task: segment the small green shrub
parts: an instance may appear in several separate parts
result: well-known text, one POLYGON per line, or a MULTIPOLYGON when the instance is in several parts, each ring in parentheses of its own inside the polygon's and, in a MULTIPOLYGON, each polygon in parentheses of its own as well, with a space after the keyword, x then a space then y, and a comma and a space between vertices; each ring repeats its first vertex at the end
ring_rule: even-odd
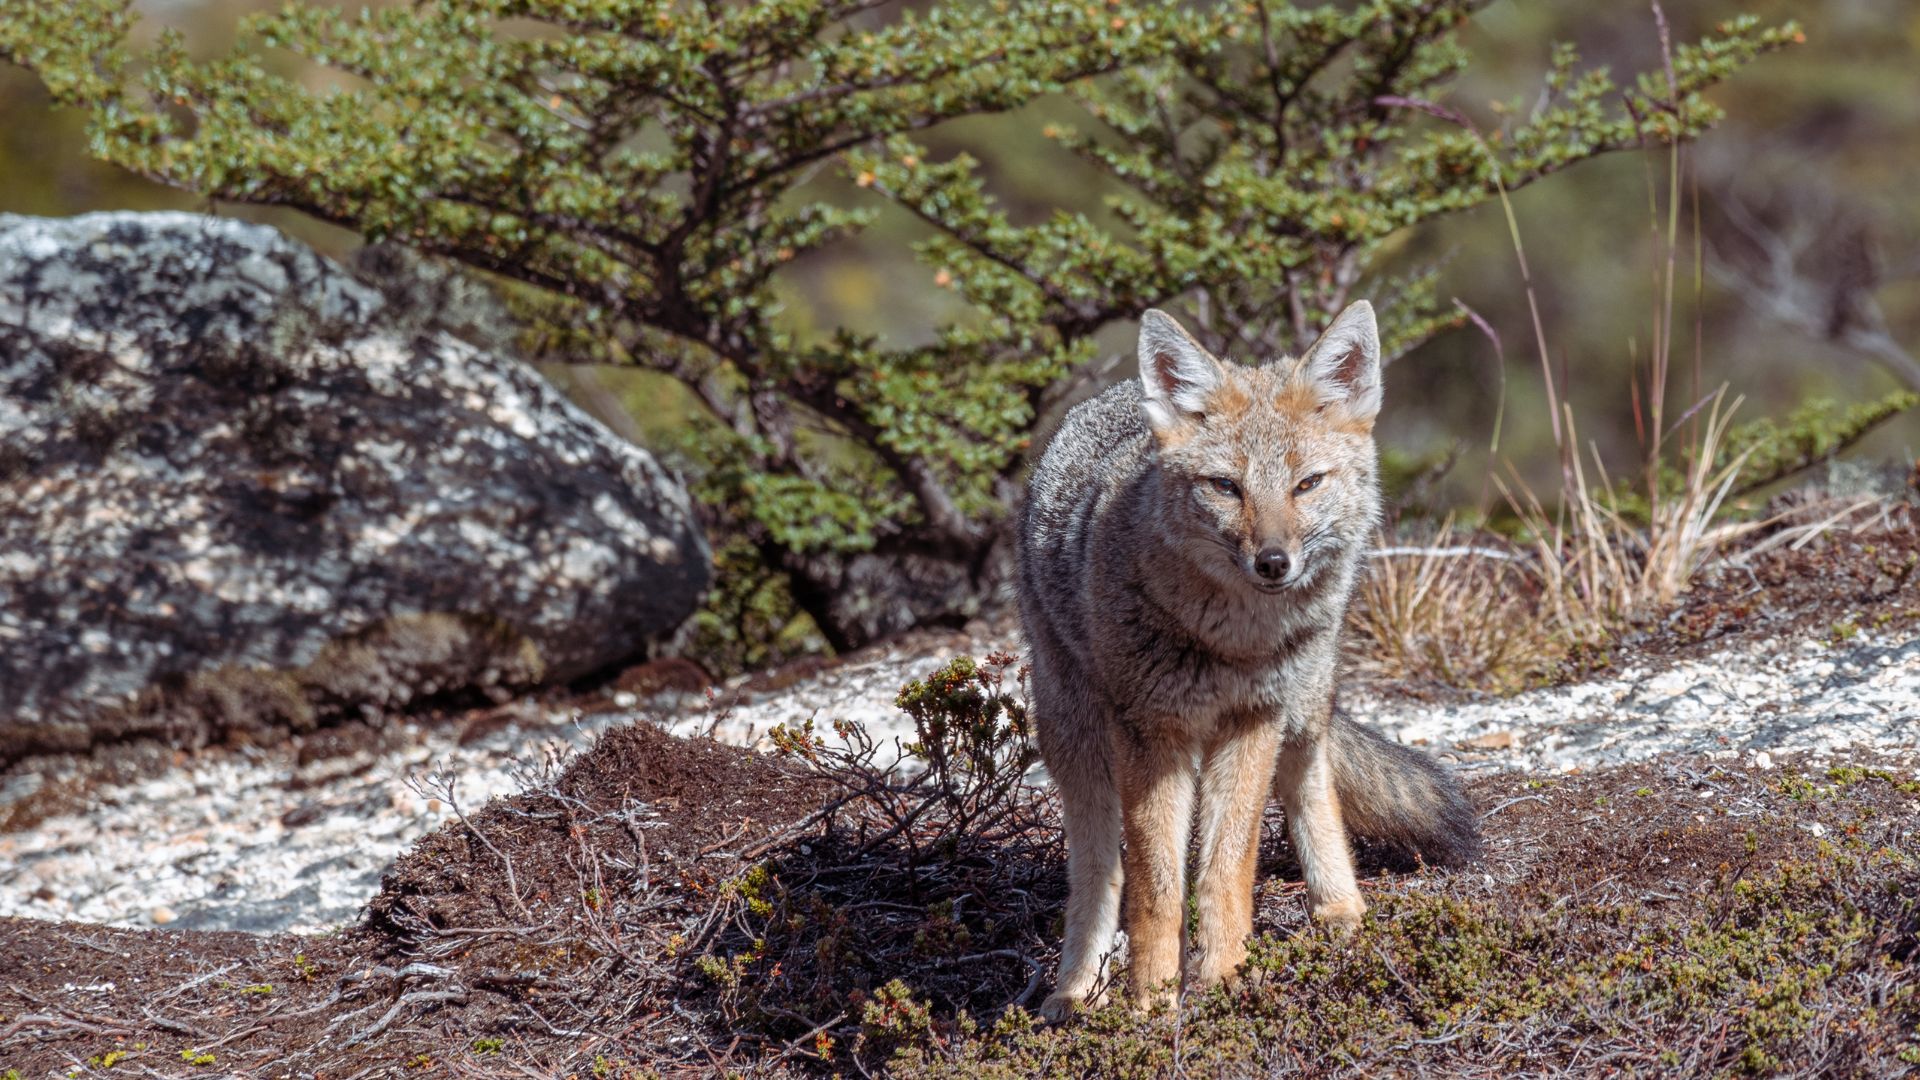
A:
POLYGON ((722 885, 722 899, 732 903, 735 929, 692 963, 730 1029, 839 1069, 881 1067, 895 1051, 927 1036, 937 1012, 953 1025, 965 1014, 996 1012, 1037 992, 1041 973, 1035 960, 1064 892, 1058 835, 1044 793, 1023 781, 1035 759, 1016 657, 1000 654, 978 660, 962 656, 902 688, 897 701, 915 722, 915 735, 898 746, 878 747, 860 726, 836 721, 831 739, 810 724, 773 731, 774 746, 848 792, 816 835, 722 885))
POLYGON ((860 1031, 854 1044, 854 1053, 882 1060, 892 1057, 901 1047, 921 1044, 933 1034, 934 1027, 931 1009, 923 1002, 916 1000, 911 987, 898 978, 880 987, 861 1006, 860 1031))

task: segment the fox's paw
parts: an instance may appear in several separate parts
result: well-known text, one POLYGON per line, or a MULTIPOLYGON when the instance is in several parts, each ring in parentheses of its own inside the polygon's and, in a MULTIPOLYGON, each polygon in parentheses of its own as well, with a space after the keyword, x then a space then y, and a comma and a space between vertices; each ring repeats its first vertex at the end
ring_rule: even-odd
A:
POLYGON ((1108 1002, 1110 984, 1104 977, 1091 980, 1091 985, 1084 989, 1071 990, 1061 986, 1043 1000, 1037 1011, 1039 1016, 1050 1025, 1065 1023, 1077 1013, 1099 1008, 1108 1002))
POLYGON ((1179 989, 1177 980, 1169 980, 1150 989, 1133 993, 1131 1000, 1134 1010, 1141 1014, 1150 1014, 1165 1009, 1177 1008, 1179 1000, 1179 989))
POLYGON ((1365 903, 1357 896, 1328 901, 1315 906, 1312 911, 1313 919, 1322 925, 1338 940, 1345 940, 1358 928, 1366 909, 1365 903))
POLYGON ((1038 1015, 1049 1025, 1058 1025, 1066 1023, 1076 1014, 1097 1005, 1098 1001, 1089 1001, 1085 994, 1056 991, 1043 1000, 1038 1010, 1038 1015))
POLYGON ((1241 978, 1247 953, 1244 942, 1234 942, 1207 949, 1196 949, 1190 960, 1187 984, 1200 992, 1222 983, 1232 990, 1237 987, 1241 978))

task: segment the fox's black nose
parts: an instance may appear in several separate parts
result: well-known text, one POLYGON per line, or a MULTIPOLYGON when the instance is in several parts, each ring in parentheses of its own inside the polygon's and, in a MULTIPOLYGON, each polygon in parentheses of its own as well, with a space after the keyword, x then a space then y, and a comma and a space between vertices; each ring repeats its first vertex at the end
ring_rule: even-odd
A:
POLYGON ((1256 572, 1263 578, 1276 581, 1285 578, 1290 566, 1290 559, 1284 550, 1277 548, 1266 548, 1258 553, 1254 561, 1256 572))

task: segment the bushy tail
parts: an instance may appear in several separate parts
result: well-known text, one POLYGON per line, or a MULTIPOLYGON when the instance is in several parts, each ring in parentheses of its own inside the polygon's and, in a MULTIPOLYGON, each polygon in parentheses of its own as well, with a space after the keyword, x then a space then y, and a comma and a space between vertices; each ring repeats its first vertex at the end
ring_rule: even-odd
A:
POLYGON ((1477 814, 1458 783, 1439 763, 1420 751, 1393 741, 1372 728, 1337 712, 1333 719, 1330 754, 1333 765, 1333 781, 1346 827, 1355 835, 1388 843, 1437 866, 1460 865, 1474 860, 1482 851, 1477 814))

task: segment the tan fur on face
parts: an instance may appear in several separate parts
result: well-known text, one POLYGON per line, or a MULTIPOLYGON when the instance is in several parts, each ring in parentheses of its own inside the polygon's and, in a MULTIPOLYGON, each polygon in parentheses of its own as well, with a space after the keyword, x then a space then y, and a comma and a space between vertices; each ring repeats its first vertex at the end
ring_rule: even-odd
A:
POLYGON ((1319 410, 1321 404, 1318 395, 1311 386, 1299 380, 1297 376, 1292 376, 1272 397, 1272 406, 1277 413, 1297 421, 1313 414, 1319 410))
POLYGON ((1233 381, 1229 381, 1208 397, 1206 415, 1209 422, 1237 420, 1253 406, 1253 398, 1246 388, 1233 381))
POLYGON ((1376 506, 1376 464, 1369 423, 1363 423, 1338 402, 1326 403, 1297 365, 1286 361, 1259 368, 1222 364, 1223 383, 1209 397, 1209 412, 1157 431, 1161 466, 1175 488, 1194 492, 1191 525, 1197 546, 1215 540, 1217 550, 1237 552, 1237 559, 1218 555, 1215 571, 1223 582, 1246 577, 1260 551, 1277 547, 1293 558, 1303 555, 1305 539, 1335 528, 1343 549, 1365 544, 1376 506), (1216 477, 1233 480, 1240 494, 1222 496, 1209 489, 1216 477), (1295 492, 1298 482, 1315 473, 1327 474, 1315 490, 1295 492))
POLYGON ((1374 419, 1340 415, 1335 417, 1331 426, 1335 431, 1358 438, 1371 438, 1374 427, 1374 419))

